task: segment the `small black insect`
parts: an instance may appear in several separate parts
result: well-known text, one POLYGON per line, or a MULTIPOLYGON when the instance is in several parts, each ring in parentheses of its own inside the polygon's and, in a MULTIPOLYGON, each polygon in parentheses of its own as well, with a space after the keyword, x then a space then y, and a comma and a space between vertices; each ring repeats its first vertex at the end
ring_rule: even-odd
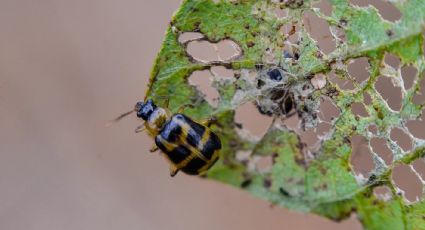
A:
POLYGON ((270 79, 274 81, 281 81, 283 78, 281 73, 279 69, 276 68, 276 69, 269 70, 267 73, 270 79))
POLYGON ((261 90, 262 94, 257 102, 257 107, 260 113, 270 116, 278 114, 283 115, 289 116, 289 114, 295 106, 294 105, 293 94, 290 90, 288 86, 288 77, 286 73, 283 69, 276 67, 271 68, 264 71, 260 69, 260 73, 257 82, 257 89, 261 90))

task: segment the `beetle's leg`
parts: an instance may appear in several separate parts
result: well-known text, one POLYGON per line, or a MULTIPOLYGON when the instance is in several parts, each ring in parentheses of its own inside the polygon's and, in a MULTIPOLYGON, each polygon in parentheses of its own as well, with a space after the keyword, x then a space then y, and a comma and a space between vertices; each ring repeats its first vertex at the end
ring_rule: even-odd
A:
POLYGON ((144 131, 146 128, 144 124, 142 125, 140 125, 136 127, 135 132, 135 133, 139 133, 144 131))
POLYGON ((182 113, 187 107, 192 108, 194 108, 194 105, 190 104, 187 104, 180 106, 177 111, 177 113, 182 113))
POLYGON ((158 146, 154 145, 153 145, 150 150, 151 153, 152 151, 152 153, 157 151, 158 150, 159 150, 158 146))
POLYGON ((175 165, 171 164, 170 167, 170 176, 173 177, 177 174, 179 170, 175 165))
POLYGON ((169 98, 166 98, 164 104, 164 108, 168 108, 169 104, 169 100, 170 102, 169 98))
POLYGON ((218 122, 218 121, 216 117, 212 117, 203 121, 201 121, 201 124, 205 126, 209 127, 214 124, 217 124, 218 122))

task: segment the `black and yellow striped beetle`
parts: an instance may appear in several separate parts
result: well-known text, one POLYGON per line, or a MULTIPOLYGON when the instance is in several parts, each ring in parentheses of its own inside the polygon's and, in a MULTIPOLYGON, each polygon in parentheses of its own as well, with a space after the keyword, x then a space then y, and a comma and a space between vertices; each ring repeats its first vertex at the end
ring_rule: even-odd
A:
POLYGON ((221 147, 221 142, 218 136, 209 128, 215 121, 215 119, 210 119, 204 122, 196 122, 187 116, 181 113, 181 108, 177 114, 172 114, 168 109, 159 107, 155 105, 152 99, 148 99, 146 102, 138 101, 133 110, 137 113, 137 117, 144 120, 144 124, 136 128, 136 132, 140 132, 146 130, 150 136, 154 138, 156 145, 150 150, 153 152, 159 149, 164 152, 171 164, 170 169, 170 176, 175 176, 180 170, 191 175, 202 175, 218 160, 221 147))

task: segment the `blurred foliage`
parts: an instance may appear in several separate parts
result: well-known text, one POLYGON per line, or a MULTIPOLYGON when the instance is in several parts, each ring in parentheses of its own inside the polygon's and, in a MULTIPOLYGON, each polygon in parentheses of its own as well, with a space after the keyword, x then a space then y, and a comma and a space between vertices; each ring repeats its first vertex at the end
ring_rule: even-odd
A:
MULTIPOLYGON (((373 6, 365 7, 354 6, 346 0, 328 0, 332 7, 332 15, 326 15, 313 5, 318 1, 304 0, 263 1, 245 0, 233 1, 185 0, 175 14, 165 35, 165 40, 152 71, 147 98, 152 98, 159 104, 164 103, 162 95, 172 95, 169 107, 172 111, 185 104, 194 104, 198 106, 184 111, 198 121, 216 115, 221 125, 213 128, 221 138, 223 146, 221 158, 204 176, 208 179, 217 180, 243 189, 258 197, 287 208, 304 212, 310 212, 336 220, 342 220, 355 212, 365 229, 425 229, 425 201, 421 199, 413 204, 406 201, 394 183, 391 176, 393 168, 399 164, 409 164, 425 155, 425 141, 414 138, 414 150, 405 153, 390 137, 391 128, 398 127, 408 132, 405 121, 420 119, 424 104, 414 104, 411 99, 419 92, 425 66, 422 33, 425 17, 425 0, 394 0, 390 1, 403 15, 394 23, 383 19, 373 6), (317 152, 307 154, 298 135, 285 127, 273 125, 261 140, 254 140, 241 136, 234 121, 235 109, 242 103, 251 103, 258 100, 258 95, 254 94, 244 73, 250 71, 259 74, 258 65, 263 68, 278 67, 287 71, 293 85, 309 85, 312 77, 318 74, 328 75, 332 70, 343 79, 351 78, 346 68, 351 59, 367 56, 369 63, 369 78, 363 82, 354 82, 355 90, 343 90, 328 80, 325 86, 310 93, 314 103, 319 103, 322 97, 330 98, 340 110, 340 115, 333 120, 330 133, 321 139, 320 148, 317 152), (376 135, 386 139, 393 152, 393 163, 388 165, 374 152, 375 169, 365 179, 354 173, 350 161, 352 150, 350 140, 353 135, 360 135, 369 140, 376 135), (186 52, 187 43, 179 43, 179 36, 186 32, 199 32, 205 37, 195 40, 216 43, 225 39, 231 40, 241 47, 241 55, 225 61, 204 62, 196 60, 186 52), (214 85, 220 95, 218 106, 214 108, 204 100, 198 89, 187 82, 193 71, 208 70, 214 66, 222 66, 234 70, 237 75, 242 77, 225 80, 215 80, 214 85), (328 23, 334 36, 329 38, 336 40, 336 49, 327 55, 323 53, 304 26, 303 15, 307 12, 313 13, 328 23), (400 112, 392 110, 373 85, 383 75, 389 77, 402 88, 403 98, 400 112), (418 70, 413 88, 405 89, 399 70, 383 63, 386 52, 399 56, 402 65, 412 65, 418 70), (350 105, 356 102, 363 103, 365 91, 371 96, 372 102, 365 106, 369 116, 359 118, 350 110, 350 105), (286 25, 296 25, 299 42, 291 45, 288 41, 289 34, 285 34, 281 28, 286 25), (252 167, 253 159, 272 158, 272 165, 268 171, 252 167), (384 200, 375 196, 373 188, 386 185, 393 195, 390 199, 384 200), (296 60, 286 58, 284 54, 289 49, 298 56, 296 60), (286 10, 288 15, 282 18, 276 16, 275 9, 286 10), (377 135, 368 131, 368 124, 375 124, 378 130, 377 135), (236 155, 242 151, 249 152, 247 159, 241 160, 236 155), (236 95, 246 95, 236 104, 236 95), (339 34, 344 34, 345 39, 338 38, 339 34)), ((306 126, 316 126, 304 120, 306 126)), ((305 112, 297 108, 299 114, 305 112)))

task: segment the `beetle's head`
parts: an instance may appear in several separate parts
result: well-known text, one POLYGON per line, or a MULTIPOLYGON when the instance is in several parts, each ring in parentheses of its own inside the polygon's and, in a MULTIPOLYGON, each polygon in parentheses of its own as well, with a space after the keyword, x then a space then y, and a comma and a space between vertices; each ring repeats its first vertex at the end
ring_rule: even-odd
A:
POLYGON ((146 101, 147 102, 140 101, 136 103, 134 110, 137 114, 137 117, 144 119, 142 120, 147 120, 157 107, 153 102, 152 98, 146 101))

